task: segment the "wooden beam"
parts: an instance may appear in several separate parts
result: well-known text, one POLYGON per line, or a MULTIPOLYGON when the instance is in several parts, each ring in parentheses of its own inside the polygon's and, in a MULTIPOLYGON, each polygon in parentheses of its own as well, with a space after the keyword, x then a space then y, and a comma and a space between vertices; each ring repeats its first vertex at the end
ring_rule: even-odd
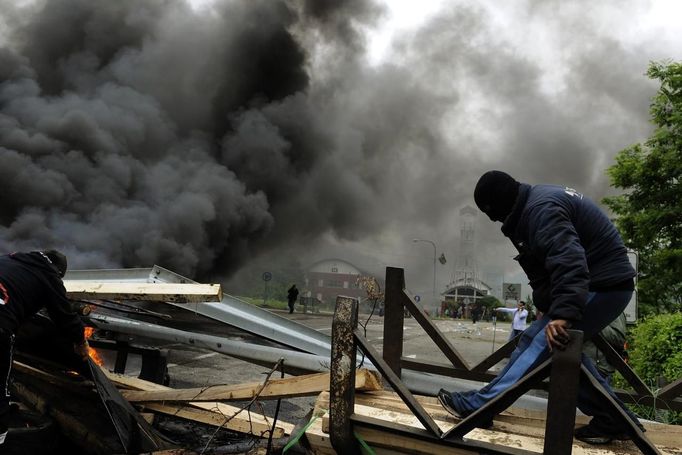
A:
MULTIPOLYGON (((148 403, 144 405, 144 409, 190 420, 227 429, 238 432, 252 434, 263 437, 267 437, 272 427, 272 422, 265 418, 260 414, 252 412, 236 407, 223 404, 219 406, 214 406, 211 404, 201 403, 209 409, 198 409, 187 406, 181 406, 167 405, 159 403, 148 403)), ((280 438, 286 435, 286 431, 281 425, 279 420, 273 434, 273 438, 280 438)))
POLYGON ((109 371, 106 369, 102 368, 102 370, 107 377, 119 388, 137 390, 172 390, 171 388, 163 385, 148 381, 135 377, 109 371))
POLYGON ((337 296, 336 307, 332 323, 332 333, 330 379, 330 404, 329 408, 331 423, 330 439, 333 447, 337 452, 345 454, 353 454, 360 453, 359 445, 353 434, 350 418, 353 411, 355 389, 357 348, 353 334, 358 322, 358 301, 352 297, 337 296))
POLYGON ((64 284, 68 297, 74 299, 99 299, 145 301, 158 301, 178 303, 201 302, 217 302, 222 300, 222 290, 220 284, 170 283, 141 283, 119 282, 102 282, 87 280, 80 281, 74 280, 65 280, 64 284))
POLYGON ((116 446, 117 440, 102 438, 101 434, 92 431, 90 426, 91 422, 87 419, 84 420, 81 415, 73 415, 64 411, 50 402, 37 390, 18 381, 14 381, 12 387, 15 394, 25 403, 40 413, 52 417, 57 423, 61 431, 71 440, 79 441, 79 447, 88 447, 94 453, 111 453, 115 446, 119 451, 121 448, 120 444, 116 446))
POLYGON ((404 270, 399 268, 391 267, 387 267, 386 272, 385 307, 383 337, 384 340, 391 340, 391 343, 383 343, 382 350, 382 355, 384 360, 398 377, 401 377, 401 358, 403 354, 404 326, 404 308, 402 303, 403 293, 405 287, 404 270))
MULTIPOLYGON (((543 453, 544 419, 541 424, 533 421, 527 428, 524 424, 526 419, 531 420, 544 418, 544 412, 513 408, 508 417, 516 419, 516 423, 512 425, 496 420, 493 429, 474 429, 468 433, 464 441, 471 441, 470 448, 449 446, 447 441, 440 441, 435 438, 427 439, 428 434, 423 430, 423 425, 410 412, 404 404, 402 412, 395 408, 389 410, 382 407, 381 401, 382 397, 398 406, 399 397, 389 392, 374 392, 370 394, 357 394, 357 399, 354 409, 354 431, 364 439, 377 453, 410 454, 430 455, 435 454, 466 454, 495 453, 480 449, 493 443, 501 453, 519 453, 518 448, 537 453, 543 453), (362 423, 363 418, 378 419, 385 422, 386 428, 368 427, 362 423), (373 403, 369 405, 358 404, 366 400, 373 403)), ((679 451, 677 442, 682 434, 682 427, 673 425, 653 424, 645 424, 649 438, 659 440, 661 452, 666 455, 675 455, 679 451)), ((573 455, 636 455, 640 453, 636 446, 630 442, 615 442, 611 444, 595 447, 574 440, 573 455)), ((306 432, 307 439, 311 443, 314 453, 332 453, 328 430, 329 423, 328 414, 323 411, 306 432)), ((437 418, 436 422, 444 429, 452 427, 455 419, 446 415, 443 419, 437 418)), ((320 410, 328 408, 326 391, 319 396, 315 408, 320 410)), ((426 406, 430 406, 434 398, 419 396, 419 400, 426 406)), ((580 422, 584 424, 589 418, 580 415, 580 422)), ((502 419, 507 416, 497 416, 502 419)))
MULTIPOLYGON (((330 380, 330 373, 319 373, 282 379, 272 379, 263 386, 262 382, 231 385, 216 385, 199 388, 141 391, 125 390, 120 392, 128 401, 135 402, 170 401, 229 401, 248 400, 256 396, 260 399, 274 399, 316 395, 325 390, 329 390, 330 380)), ((382 386, 376 374, 365 369, 356 371, 356 390, 371 391, 381 390, 382 386)))
POLYGON ((15 360, 13 362, 13 369, 31 376, 55 385, 73 390, 94 389, 95 385, 92 381, 86 380, 79 382, 63 377, 56 376, 42 370, 15 360))
POLYGON ((355 332, 355 337, 364 352, 382 374, 392 387, 400 396, 413 413, 428 431, 439 437, 442 431, 408 389, 397 376, 364 336, 363 336, 357 328, 355 332))
MULTIPOLYGON (((545 434, 546 418, 546 412, 542 410, 533 410, 515 407, 511 407, 494 417, 494 430, 521 436, 523 435, 542 438, 545 434)), ((396 413, 407 414, 411 413, 400 397, 392 391, 377 391, 356 394, 356 405, 362 405, 396 413)), ((682 425, 669 425, 657 423, 644 422, 647 437, 659 447, 672 451, 682 439, 682 425)), ((415 397, 442 427, 448 427, 459 421, 444 410, 435 397, 415 395, 415 397)), ((322 392, 318 398, 316 404, 321 409, 328 409, 328 393, 322 392)), ((591 418, 584 415, 576 415, 576 426, 586 425, 591 418)), ((636 447, 632 444, 633 453, 639 453, 636 447)))
MULTIPOLYGON (((234 415, 240 408, 217 402, 196 402, 192 401, 182 406, 172 406, 155 403, 143 403, 144 408, 163 413, 168 413, 183 410, 181 417, 188 419, 219 426, 226 420, 226 416, 234 415), (191 411, 203 411, 215 415, 211 418, 200 412, 195 413, 191 411)), ((133 377, 107 371, 103 369, 108 378, 116 385, 129 389, 152 391, 172 391, 175 389, 133 377)), ((233 426, 227 424, 223 426, 240 432, 239 428, 246 428, 243 419, 250 425, 255 422, 263 426, 269 422, 269 418, 254 412, 243 411, 230 421, 234 421, 233 426)), ((281 429, 284 435, 289 435, 295 426, 291 423, 278 419, 277 428, 281 429)), ((121 390, 122 394, 127 391, 121 390)))
POLYGON ((550 453, 558 455, 571 455, 573 447, 573 432, 575 425, 576 408, 582 348, 583 344, 583 332, 579 330, 568 330, 570 343, 563 349, 554 349, 552 355, 552 364, 549 383, 550 387, 547 404, 547 416, 545 438, 544 453, 550 453))

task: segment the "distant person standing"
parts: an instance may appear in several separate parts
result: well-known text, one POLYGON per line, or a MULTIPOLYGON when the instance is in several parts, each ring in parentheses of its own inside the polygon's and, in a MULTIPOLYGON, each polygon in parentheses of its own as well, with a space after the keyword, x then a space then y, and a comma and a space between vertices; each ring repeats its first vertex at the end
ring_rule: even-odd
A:
POLYGON ((480 320, 482 312, 480 307, 479 305, 475 305, 472 310, 472 320, 473 324, 476 324, 477 321, 480 320))
POLYGON ((525 307, 525 302, 520 301, 515 309, 513 308, 509 308, 501 307, 494 310, 501 312, 513 314, 512 328, 509 339, 510 341, 520 334, 526 329, 526 323, 528 315, 528 312, 525 307))
POLYGON ((289 310, 289 314, 293 313, 294 309, 294 306, 298 296, 299 292, 299 291, 294 283, 288 290, 287 293, 288 304, 289 310))

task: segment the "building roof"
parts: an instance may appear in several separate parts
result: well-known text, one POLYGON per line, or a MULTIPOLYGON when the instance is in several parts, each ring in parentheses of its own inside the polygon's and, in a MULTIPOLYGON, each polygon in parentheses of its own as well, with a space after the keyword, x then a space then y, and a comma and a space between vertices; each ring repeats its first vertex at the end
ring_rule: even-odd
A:
POLYGON ((457 287, 458 289, 465 288, 472 288, 480 292, 490 293, 493 288, 486 283, 479 279, 475 279, 469 278, 465 279, 461 278, 449 283, 446 290, 443 294, 445 295, 450 294, 454 294, 457 287))
POLYGON ((343 273, 361 275, 368 275, 363 271, 348 261, 338 258, 327 258, 315 262, 306 267, 306 271, 311 272, 336 273, 343 273), (344 271, 332 272, 332 269, 335 265, 338 269, 339 265, 344 271))

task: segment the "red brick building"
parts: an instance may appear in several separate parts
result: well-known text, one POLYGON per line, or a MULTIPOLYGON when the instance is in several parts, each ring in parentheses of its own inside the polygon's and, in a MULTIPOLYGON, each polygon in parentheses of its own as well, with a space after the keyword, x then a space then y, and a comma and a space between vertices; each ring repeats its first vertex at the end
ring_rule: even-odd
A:
MULTIPOLYGON (((358 286, 358 277, 369 275, 352 264, 342 259, 333 258, 318 261, 309 266, 305 272, 305 281, 302 295, 316 298, 325 307, 329 309, 333 309, 337 296, 342 295, 352 297, 356 297, 362 300, 367 297, 366 291, 358 286)), ((383 290, 383 280, 379 280, 380 285, 383 290)))

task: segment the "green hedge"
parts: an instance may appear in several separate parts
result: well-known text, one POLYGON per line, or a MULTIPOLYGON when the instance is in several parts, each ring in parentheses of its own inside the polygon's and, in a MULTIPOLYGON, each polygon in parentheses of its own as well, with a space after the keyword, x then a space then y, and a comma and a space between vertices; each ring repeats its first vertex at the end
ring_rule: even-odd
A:
POLYGON ((647 319, 636 326, 631 333, 632 340, 631 345, 630 361, 633 368, 646 383, 657 383, 658 378, 662 378, 665 382, 670 383, 682 377, 682 313, 672 313, 655 316, 647 319))
MULTIPOLYGON (((639 323, 630 333, 630 365, 645 383, 655 390, 659 387, 660 380, 664 383, 671 383, 682 377, 682 313, 670 313, 651 317, 639 323)), ((645 417, 670 423, 682 424, 682 412, 654 412, 652 408, 637 407, 636 412, 645 417)))

